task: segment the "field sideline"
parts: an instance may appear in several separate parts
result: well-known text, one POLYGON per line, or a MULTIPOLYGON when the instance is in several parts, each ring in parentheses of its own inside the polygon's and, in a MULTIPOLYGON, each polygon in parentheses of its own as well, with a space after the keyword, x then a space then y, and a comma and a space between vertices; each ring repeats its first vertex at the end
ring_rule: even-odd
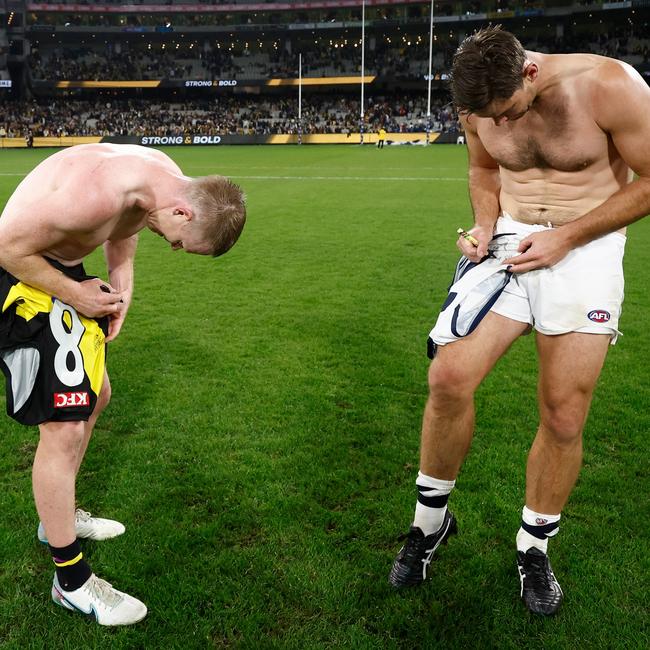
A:
MULTIPOLYGON (((557 619, 532 618, 520 601, 513 544, 524 496, 525 458, 536 427, 534 337, 520 339, 477 393, 477 436, 449 504, 459 520, 459 535, 440 551, 426 586, 403 594, 391 591, 386 577, 414 507, 421 413, 426 395, 426 340, 456 263, 455 229, 470 226, 465 147, 441 145, 427 147, 292 146, 165 148, 188 175, 223 173, 242 185, 248 197, 248 221, 240 242, 224 257, 215 260, 173 251, 149 231, 141 235, 136 264, 136 293, 125 327, 108 352, 114 398, 99 422, 78 480, 78 504, 94 513, 124 521, 128 532, 116 540, 82 545, 96 573, 148 604, 149 616, 132 628, 106 629, 57 608, 49 598, 53 570, 49 554, 37 541, 30 472, 38 431, 24 429, 5 416, 4 388, 1 395, 0 510, 0 648, 31 648, 291 648, 640 648, 650 647, 647 618, 649 520, 647 442, 650 429, 648 367, 650 299, 650 219, 630 227, 626 257, 626 298, 620 327, 624 334, 608 357, 585 432, 585 468, 563 515, 560 535, 550 542, 551 559, 567 598, 557 619)), ((0 207, 27 172, 53 150, 0 151, 0 207)), ((106 278, 101 254, 88 259, 87 269, 106 278)))

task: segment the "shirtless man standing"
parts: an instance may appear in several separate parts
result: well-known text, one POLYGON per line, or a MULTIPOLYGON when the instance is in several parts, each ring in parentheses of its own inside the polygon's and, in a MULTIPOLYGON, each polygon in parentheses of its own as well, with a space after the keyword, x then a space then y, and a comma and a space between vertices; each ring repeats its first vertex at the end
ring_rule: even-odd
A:
POLYGON ((482 29, 462 42, 453 59, 452 90, 466 132, 469 155, 469 188, 476 226, 457 241, 464 258, 459 262, 455 282, 430 337, 430 391, 424 414, 415 518, 390 573, 390 584, 399 588, 422 583, 435 549, 457 530, 455 518, 447 509, 447 500, 471 442, 474 425, 474 391, 514 340, 534 327, 540 367, 538 392, 540 423, 528 457, 525 505, 516 541, 522 598, 530 611, 549 616, 557 611, 564 596, 547 557, 548 538, 558 533, 560 515, 577 478, 581 463, 583 430, 592 397, 609 345, 615 343, 623 293, 624 227, 650 213, 650 122, 650 88, 627 63, 589 54, 550 55, 525 51, 515 36, 496 26, 482 29))
POLYGON ((133 290, 133 264, 138 232, 146 227, 165 238, 174 250, 216 256, 225 253, 238 239, 245 221, 244 199, 240 188, 219 175, 191 179, 164 153, 132 145, 93 144, 77 146, 50 156, 25 177, 7 203, 0 219, 0 365, 6 377, 8 414, 22 424, 39 426, 40 438, 33 466, 33 492, 40 520, 38 538, 49 545, 55 565, 52 596, 57 605, 91 615, 102 625, 121 625, 139 622, 147 613, 146 605, 98 578, 83 559, 78 538, 106 539, 125 532, 122 523, 93 517, 75 508, 75 479, 96 420, 110 399, 110 386, 105 367, 105 343, 118 336, 130 304, 133 290), (108 270, 108 282, 86 275, 82 264, 84 257, 103 244, 108 270))

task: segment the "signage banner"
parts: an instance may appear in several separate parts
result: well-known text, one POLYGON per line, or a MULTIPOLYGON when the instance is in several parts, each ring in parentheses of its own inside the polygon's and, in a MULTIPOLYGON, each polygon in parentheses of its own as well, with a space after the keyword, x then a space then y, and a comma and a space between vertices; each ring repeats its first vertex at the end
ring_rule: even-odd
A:
POLYGON ((138 136, 136 144, 146 146, 189 145, 193 146, 200 145, 219 145, 222 141, 222 136, 214 135, 209 135, 192 134, 188 135, 166 136, 138 136))
POLYGON ((245 80, 229 79, 202 80, 198 79, 166 79, 144 80, 61 80, 57 81, 35 80, 31 83, 35 89, 47 89, 56 88, 60 89, 77 88, 91 89, 108 88, 177 88, 198 89, 222 91, 239 87, 286 86, 295 86, 356 85, 361 83, 370 84, 374 82, 376 78, 373 74, 364 76, 304 77, 301 79, 293 78, 249 79, 245 80))

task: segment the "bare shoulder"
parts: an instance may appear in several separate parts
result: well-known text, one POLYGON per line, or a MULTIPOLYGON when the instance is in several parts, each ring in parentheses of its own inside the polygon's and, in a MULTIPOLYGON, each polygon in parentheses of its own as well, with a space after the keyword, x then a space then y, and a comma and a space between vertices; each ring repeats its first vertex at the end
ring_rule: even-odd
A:
POLYGON ((24 178, 8 201, 3 212, 2 226, 14 228, 18 222, 27 226, 30 222, 54 225, 59 224, 73 231, 81 228, 91 230, 121 213, 134 202, 142 181, 142 174, 138 170, 143 166, 136 154, 115 148, 115 145, 90 144, 76 146, 58 152, 44 160, 24 178))
POLYGON ((145 170, 151 167, 157 168, 166 167, 175 170, 179 168, 170 157, 158 150, 137 145, 118 144, 98 143, 73 147, 70 151, 70 155, 86 161, 88 169, 93 168, 93 161, 100 167, 116 169, 128 168, 132 173, 133 168, 145 170))
POLYGON ((592 63, 589 79, 595 89, 609 94, 613 94, 622 87, 626 85, 638 85, 643 88, 648 86, 639 73, 629 64, 623 61, 607 57, 595 55, 588 55, 592 63))
POLYGON ((126 155, 130 155, 145 162, 149 162, 156 161, 163 164, 176 167, 176 163, 166 154, 161 151, 154 148, 137 145, 112 145, 119 148, 118 153, 123 153, 126 155))
POLYGON ((616 128, 623 122, 633 123, 639 118, 647 115, 650 110, 650 87, 636 70, 630 65, 622 61, 606 57, 592 55, 593 65, 585 75, 587 98, 591 106, 596 122, 606 131, 616 128))
POLYGON ((581 92, 588 92, 599 91, 613 94, 616 84, 632 80, 644 83, 640 75, 628 64, 622 61, 608 57, 589 53, 572 53, 566 54, 543 55, 544 59, 550 66, 552 84, 558 83, 566 83, 578 86, 581 92))
POLYGON ((159 151, 135 145, 115 145, 102 143, 74 147, 62 154, 56 167, 52 169, 52 176, 57 179, 57 185, 75 193, 92 188, 97 201, 102 197, 117 210, 121 209, 118 204, 128 203, 151 184, 151 179, 159 177, 161 173, 174 174, 182 173, 176 164, 165 154, 159 151))
POLYGON ((116 197, 126 192, 134 181, 129 157, 125 157, 114 151, 111 145, 91 144, 72 147, 57 154, 46 160, 31 173, 40 177, 40 181, 52 192, 60 191, 72 196, 82 197, 88 195, 91 189, 96 201, 102 197, 112 195, 116 197))
POLYGON ((175 172, 180 173, 181 171, 177 164, 166 154, 156 149, 137 145, 108 145, 119 148, 113 151, 117 155, 129 156, 133 161, 146 167, 150 165, 162 167, 175 172))

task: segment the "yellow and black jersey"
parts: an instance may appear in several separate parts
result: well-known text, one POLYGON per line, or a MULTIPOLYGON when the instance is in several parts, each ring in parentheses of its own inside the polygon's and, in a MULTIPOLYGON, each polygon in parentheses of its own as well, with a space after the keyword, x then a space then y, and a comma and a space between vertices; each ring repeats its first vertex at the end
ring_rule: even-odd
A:
MULTIPOLYGON (((105 365, 105 337, 108 331, 108 318, 91 319, 77 313, 75 309, 57 298, 23 283, 0 267, 0 365, 6 379, 7 412, 10 417, 25 425, 35 425, 50 421, 87 421, 93 410, 103 382, 105 365)), ((95 277, 87 275, 82 264, 68 267, 48 258, 44 259, 72 279, 80 282, 95 277)))

